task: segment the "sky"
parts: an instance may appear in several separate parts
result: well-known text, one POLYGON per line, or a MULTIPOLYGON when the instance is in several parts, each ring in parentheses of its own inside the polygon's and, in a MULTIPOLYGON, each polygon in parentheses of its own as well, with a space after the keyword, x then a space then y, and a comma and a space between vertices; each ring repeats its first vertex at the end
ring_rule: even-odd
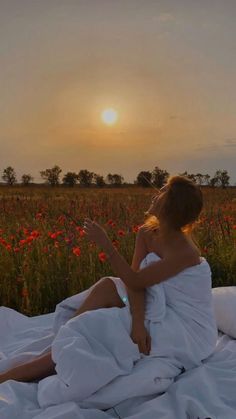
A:
POLYGON ((141 170, 152 170, 157 166, 168 171, 172 175, 185 172, 209 174, 213 176, 217 169, 228 170, 231 184, 236 184, 235 162, 236 158, 236 24, 236 0, 30 0, 0 0, 0 161, 0 175, 7 166, 14 167, 19 182, 23 173, 31 173, 36 183, 43 182, 39 172, 58 164, 62 170, 62 176, 68 171, 78 172, 83 168, 106 177, 108 173, 120 173, 126 182, 133 182, 141 170), (101 121, 101 112, 108 108, 114 108, 119 116, 116 124, 108 126, 101 121))

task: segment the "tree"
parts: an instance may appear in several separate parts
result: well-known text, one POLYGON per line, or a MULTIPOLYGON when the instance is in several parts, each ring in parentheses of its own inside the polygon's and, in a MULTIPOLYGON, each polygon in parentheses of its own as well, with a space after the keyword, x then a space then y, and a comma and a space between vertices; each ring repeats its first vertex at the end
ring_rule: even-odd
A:
POLYGON ((29 174, 23 174, 21 178, 22 183, 24 186, 28 186, 30 183, 31 182, 32 182, 34 178, 29 174))
POLYGON ((200 173, 197 173, 195 176, 195 178, 197 182, 200 186, 203 184, 204 179, 204 175, 200 173))
POLYGON ((209 186, 210 184, 210 175, 209 174, 205 174, 204 177, 204 182, 207 183, 205 184, 209 186))
POLYGON ((78 174, 78 179, 80 183, 80 185, 87 187, 91 186, 93 180, 94 174, 93 172, 89 172, 88 170, 84 169, 82 171, 81 169, 79 173, 78 174))
POLYGON ((158 188, 160 188, 166 183, 169 176, 169 173, 165 170, 160 169, 158 166, 156 166, 153 171, 152 174, 153 184, 158 188))
POLYGON ((149 171, 141 171, 138 175, 136 184, 143 187, 150 187, 151 182, 152 178, 152 173, 149 171))
POLYGON ((104 180, 104 177, 100 175, 96 174, 94 174, 94 178, 95 184, 99 187, 104 187, 106 184, 104 180))
POLYGON ((193 181, 194 182, 198 183, 197 182, 197 175, 188 173, 186 170, 184 173, 181 173, 178 175, 186 177, 193 181))
POLYGON ((123 176, 118 174, 113 174, 109 173, 106 178, 107 178, 108 183, 112 185, 112 186, 119 187, 121 186, 124 180, 123 176))
POLYGON ((45 171, 40 171, 40 174, 42 178, 46 180, 46 183, 48 183, 52 186, 55 186, 59 184, 59 178, 60 174, 62 171, 59 166, 55 165, 54 167, 50 169, 46 169, 45 171))
POLYGON ((17 182, 15 170, 10 166, 8 166, 3 172, 2 179, 9 185, 13 185, 17 182))
POLYGON ((216 183, 217 185, 222 187, 223 188, 227 188, 225 187, 229 186, 229 182, 230 176, 228 174, 227 170, 217 170, 215 174, 213 179, 216 179, 216 183))
POLYGON ((74 172, 68 172, 64 175, 63 180, 63 184, 68 185, 66 186, 73 187, 75 185, 78 180, 78 174, 77 174, 74 172))
POLYGON ((216 175, 210 179, 210 186, 213 188, 217 186, 219 186, 220 182, 219 179, 216 175))

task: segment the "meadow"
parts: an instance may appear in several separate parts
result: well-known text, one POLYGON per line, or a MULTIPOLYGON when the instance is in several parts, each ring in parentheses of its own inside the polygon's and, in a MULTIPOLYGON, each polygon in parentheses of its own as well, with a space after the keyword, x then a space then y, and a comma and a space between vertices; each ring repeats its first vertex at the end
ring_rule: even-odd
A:
MULTIPOLYGON (((104 227, 112 241, 126 260, 131 264, 136 236, 139 226, 143 224, 145 211, 149 208, 154 189, 150 188, 140 188, 136 187, 111 189, 83 189, 79 187, 69 188, 65 187, 35 186, 25 187, 19 186, 9 187, 2 185, 0 191, 0 304, 16 309, 25 314, 30 315, 42 314, 54 311, 56 304, 63 299, 86 289, 106 275, 115 275, 102 249, 86 238, 82 226, 86 217, 93 219, 104 227), (69 213, 73 218, 68 217, 64 213, 69 213)), ((205 205, 195 231, 202 254, 210 264, 212 271, 213 287, 232 285, 236 285, 236 188, 213 188, 202 187, 205 205)))

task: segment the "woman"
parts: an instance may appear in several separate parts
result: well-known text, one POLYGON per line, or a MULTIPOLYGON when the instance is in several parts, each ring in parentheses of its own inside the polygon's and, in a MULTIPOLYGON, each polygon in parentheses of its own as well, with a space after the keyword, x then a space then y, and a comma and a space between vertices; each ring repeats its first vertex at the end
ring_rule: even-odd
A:
MULTIPOLYGON (((174 313, 179 311, 171 300, 171 292, 178 290, 183 296, 185 283, 181 285, 183 289, 178 289, 179 277, 181 273, 195 273, 191 269, 204 264, 199 251, 192 238, 191 231, 201 212, 203 205, 203 200, 201 190, 194 182, 182 176, 174 176, 169 178, 167 183, 155 196, 147 213, 148 218, 138 232, 133 260, 131 268, 113 245, 103 228, 89 219, 85 220, 84 228, 86 235, 105 251, 109 258, 111 264, 118 277, 101 278, 99 282, 92 286, 89 294, 75 313, 75 317, 86 311, 104 308, 129 306, 132 317, 132 324, 131 337, 144 355, 149 355, 151 350, 151 337, 154 341, 153 354, 163 356, 161 352, 161 343, 156 337, 162 326, 155 329, 152 322, 153 306, 156 291, 161 292, 164 299, 165 290, 158 284, 175 285, 171 287, 166 287, 166 296, 170 290, 169 306, 173 306, 172 321, 174 325, 175 320, 174 313), (149 265, 139 270, 140 264, 149 255, 155 256, 149 265)), ((194 348, 199 346, 199 358, 196 364, 213 351, 217 337, 217 332, 211 302, 211 277, 207 262, 205 261, 204 273, 208 282, 202 301, 198 300, 202 311, 201 324, 194 337, 190 336, 195 323, 194 315, 198 316, 197 311, 192 310, 189 321, 187 311, 182 320, 189 327, 189 339, 194 348), (201 331, 206 327, 206 333, 201 331), (206 339, 206 344, 204 349, 204 339, 206 339)), ((55 365, 50 352, 27 363, 20 365, 0 374, 0 383, 10 379, 20 381, 34 381, 55 374, 55 365)), ((183 368, 194 365, 194 353, 189 357, 178 349, 176 353, 179 363, 183 368), (186 363, 182 360, 186 358, 186 363)), ((166 327, 163 322, 162 337, 166 332, 166 327)), ((175 327, 181 327, 180 320, 175 327)), ((166 335, 166 343, 171 336, 166 335)), ((188 339, 185 335, 186 345, 188 345, 188 339)), ((194 303, 197 309, 196 300, 194 303)), ((190 286, 186 281, 186 286, 190 286)))

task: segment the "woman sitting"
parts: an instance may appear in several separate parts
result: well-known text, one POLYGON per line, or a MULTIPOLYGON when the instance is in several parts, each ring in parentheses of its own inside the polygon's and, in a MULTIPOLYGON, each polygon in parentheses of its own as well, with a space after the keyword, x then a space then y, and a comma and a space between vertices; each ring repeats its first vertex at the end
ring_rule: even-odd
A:
MULTIPOLYGON (((203 206, 203 199, 201 190, 194 182, 182 176, 172 176, 168 181, 159 191, 152 200, 151 206, 147 212, 148 218, 138 232, 133 259, 131 267, 114 246, 103 228, 98 224, 86 218, 84 227, 87 237, 92 240, 106 252, 112 267, 119 277, 108 277, 102 278, 95 284, 87 290, 86 297, 74 313, 74 317, 79 316, 84 312, 105 308, 117 307, 127 309, 131 320, 130 336, 139 349, 143 356, 154 357, 162 362, 166 359, 173 359, 177 371, 194 367, 213 352, 217 338, 217 329, 214 316, 211 291, 211 270, 206 260, 200 256, 200 252, 193 240, 191 233, 192 229, 200 214, 203 206)), ((56 362, 52 359, 52 351, 31 361, 12 368, 0 374, 0 383, 10 379, 27 382, 38 380, 56 374, 56 362)))

